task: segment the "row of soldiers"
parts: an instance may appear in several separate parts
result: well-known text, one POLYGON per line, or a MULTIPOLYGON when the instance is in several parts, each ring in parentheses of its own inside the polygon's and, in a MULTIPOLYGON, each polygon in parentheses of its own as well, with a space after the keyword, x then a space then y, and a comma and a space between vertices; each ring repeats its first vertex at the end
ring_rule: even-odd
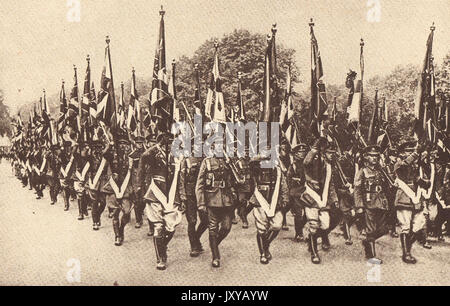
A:
POLYGON ((439 240, 443 240, 443 225, 450 234, 450 206, 448 158, 441 158, 432 150, 411 139, 400 145, 397 152, 389 151, 381 154, 379 146, 367 146, 356 154, 342 153, 330 138, 320 137, 310 147, 303 142, 291 148, 287 142, 280 143, 278 160, 271 168, 263 165, 270 159, 263 156, 250 157, 248 148, 243 156, 231 158, 219 157, 181 157, 172 155, 170 148, 174 136, 162 133, 156 138, 132 137, 124 133, 118 133, 113 141, 104 136, 95 141, 65 141, 63 145, 49 145, 40 140, 16 142, 12 149, 14 156, 12 160, 17 175, 24 185, 35 189, 38 199, 42 198, 44 187, 48 186, 52 206, 56 203, 58 194, 62 193, 65 211, 69 209, 71 197, 77 199, 80 221, 88 216, 88 206, 92 209, 93 231, 101 228, 101 215, 107 206, 112 221, 116 246, 123 245, 125 238, 125 228, 130 220, 130 214, 134 209, 137 229, 142 226, 144 211, 148 220, 149 234, 153 239, 158 270, 165 270, 167 265, 167 247, 184 212, 188 223, 187 232, 190 244, 190 257, 198 257, 204 250, 200 240, 202 235, 208 228, 213 267, 220 267, 219 246, 231 230, 236 211, 241 220, 243 228, 248 228, 247 214, 253 211, 257 233, 256 237, 261 264, 268 264, 272 258, 269 246, 286 223, 286 213, 290 210, 294 217, 295 242, 306 240, 313 264, 322 262, 318 251, 318 240, 325 252, 330 248, 329 233, 340 225, 347 246, 352 244, 351 228, 354 224, 361 237, 366 258, 377 263, 383 262, 376 256, 375 241, 390 231, 392 237, 398 237, 395 228, 399 226, 403 262, 416 263, 410 251, 415 240, 428 249, 427 233, 432 230, 439 240))

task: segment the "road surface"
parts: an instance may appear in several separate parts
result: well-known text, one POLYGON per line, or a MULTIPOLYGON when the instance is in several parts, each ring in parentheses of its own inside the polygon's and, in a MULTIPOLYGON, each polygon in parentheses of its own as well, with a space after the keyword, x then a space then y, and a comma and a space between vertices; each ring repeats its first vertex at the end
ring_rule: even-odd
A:
POLYGON ((288 217, 289 231, 282 231, 270 248, 274 257, 269 265, 260 265, 253 218, 250 216, 250 228, 246 230, 235 224, 230 234, 221 245, 222 266, 218 269, 211 268, 207 233, 201 238, 206 251, 198 258, 190 258, 185 217, 178 227, 175 235, 169 246, 168 270, 156 271, 153 242, 146 234, 148 228, 134 229, 134 217, 125 230, 125 241, 122 247, 113 246, 114 238, 110 219, 104 213, 102 217, 102 228, 97 233, 92 230, 91 218, 78 222, 76 202, 72 202, 69 212, 63 211, 62 197, 54 207, 49 204, 48 190, 44 191, 44 199, 36 200, 33 192, 23 187, 13 175, 9 163, 4 160, 0 165, 0 285, 166 285, 170 286, 187 285, 251 285, 255 286, 280 285, 450 285, 450 242, 440 243, 432 240, 433 250, 426 250, 414 244, 413 254, 418 260, 417 265, 406 265, 401 260, 400 240, 385 236, 377 242, 377 252, 384 262, 381 266, 370 265, 364 259, 360 241, 356 239, 353 246, 346 246, 341 235, 336 232, 329 236, 333 247, 327 252, 320 251, 323 263, 319 266, 311 264, 306 244, 293 242, 293 216, 288 217))

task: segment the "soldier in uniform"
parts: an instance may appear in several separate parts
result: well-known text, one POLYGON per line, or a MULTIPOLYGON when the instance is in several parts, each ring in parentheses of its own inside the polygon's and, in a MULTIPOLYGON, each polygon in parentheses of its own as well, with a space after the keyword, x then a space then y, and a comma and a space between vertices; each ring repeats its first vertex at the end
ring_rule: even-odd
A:
POLYGON ((198 211, 195 193, 195 188, 202 158, 193 156, 191 156, 186 158, 182 161, 179 180, 180 186, 180 197, 182 205, 185 209, 186 217, 188 224, 187 231, 191 248, 190 253, 190 257, 197 257, 204 251, 200 241, 200 237, 208 227, 208 215, 203 211, 198 211), (200 222, 196 228, 197 223, 197 215, 198 215, 200 222))
POLYGON ((388 213, 388 203, 386 193, 388 186, 386 179, 381 171, 379 162, 380 158, 380 148, 377 146, 368 146, 362 151, 367 162, 356 174, 354 184, 354 200, 358 215, 364 215, 366 226, 366 237, 362 242, 364 249, 366 258, 376 263, 383 263, 377 257, 375 247, 375 241, 379 238, 388 233, 387 221, 388 213))
POLYGON ((317 247, 317 238, 322 237, 322 248, 327 251, 330 247, 330 243, 328 237, 331 222, 330 210, 337 207, 338 200, 333 181, 332 174, 331 156, 325 156, 328 154, 333 155, 335 152, 334 148, 330 148, 329 154, 327 151, 328 144, 326 138, 318 138, 315 142, 311 149, 306 156, 304 160, 304 169, 306 181, 305 191, 302 195, 301 199, 304 206, 309 235, 308 239, 309 249, 311 253, 311 260, 313 264, 319 264, 321 261, 317 247))
POLYGON ((231 230, 235 207, 234 206, 236 194, 233 183, 233 175, 229 167, 224 158, 214 157, 206 157, 201 163, 196 186, 196 194, 198 210, 207 213, 209 222, 208 226, 209 232, 209 239, 212 256, 212 267, 216 268, 220 266, 220 259, 219 245, 231 230))
POLYGON ((105 186, 109 178, 107 172, 107 160, 106 158, 110 152, 109 151, 110 146, 104 146, 102 142, 97 140, 91 142, 91 163, 88 180, 88 188, 87 190, 92 202, 92 212, 93 230, 95 231, 99 230, 101 223, 101 216, 106 206, 106 193, 101 191, 103 186, 105 186))
POLYGON ((290 209, 294 216, 294 220, 295 234, 294 241, 299 242, 304 241, 303 230, 306 220, 304 212, 304 208, 302 203, 300 199, 302 194, 305 190, 305 184, 306 180, 305 178, 303 162, 309 149, 308 145, 301 143, 293 147, 291 152, 293 156, 293 163, 291 164, 287 173, 287 181, 289 189, 290 209))
POLYGON ((439 158, 439 163, 438 161, 439 168, 437 172, 436 179, 436 187, 435 198, 438 204, 438 214, 436 218, 436 234, 438 241, 443 242, 445 241, 442 230, 443 225, 446 223, 446 233, 448 237, 450 234, 450 171, 448 159, 448 154, 439 158))
POLYGON ((131 185, 132 191, 131 198, 134 205, 135 218, 136 220, 135 228, 141 228, 143 224, 143 213, 145 208, 145 204, 144 204, 142 195, 139 191, 138 172, 138 168, 141 155, 144 153, 144 137, 138 136, 133 139, 133 143, 134 149, 130 156, 133 161, 132 172, 132 180, 131 185))
POLYGON ((34 154, 33 171, 32 177, 33 177, 35 192, 37 196, 36 199, 41 199, 43 196, 43 191, 45 187, 45 184, 44 173, 40 173, 45 171, 46 163, 44 162, 45 148, 44 143, 40 141, 40 146, 36 147, 33 153, 34 154))
POLYGON ((146 203, 146 212, 147 216, 154 228, 153 242, 154 242, 158 270, 165 270, 167 263, 167 246, 173 237, 177 225, 181 222, 182 214, 178 208, 180 202, 177 191, 179 172, 181 165, 171 155, 167 156, 166 148, 169 144, 171 140, 171 135, 167 133, 160 133, 157 138, 157 143, 148 149, 143 153, 139 162, 138 174, 139 192, 142 192, 145 185, 146 180, 151 182, 144 196, 144 200, 146 203), (150 178, 145 178, 146 173, 150 174, 150 178))
POLYGON ((107 161, 107 172, 108 178, 107 182, 100 191, 105 193, 107 206, 112 210, 112 222, 116 246, 121 246, 124 241, 124 230, 130 219, 130 214, 133 207, 131 202, 132 190, 131 181, 133 161, 129 156, 131 152, 131 146, 127 135, 121 131, 117 133, 117 141, 118 143, 105 154, 105 158, 107 161), (122 211, 122 217, 119 216, 122 211))
POLYGON ((67 211, 69 210, 70 202, 70 197, 72 193, 73 187, 73 183, 72 176, 74 169, 74 159, 72 151, 71 142, 69 141, 65 141, 63 150, 62 150, 59 158, 60 162, 59 163, 61 166, 60 170, 58 174, 63 191, 64 206, 64 210, 67 211))
POLYGON ((57 197, 59 192, 60 186, 59 178, 58 177, 58 173, 60 168, 59 159, 60 150, 58 144, 52 144, 49 153, 46 158, 47 158, 48 167, 47 168, 47 180, 49 187, 49 193, 51 201, 51 205, 54 205, 57 201, 57 197))
POLYGON ((289 201, 289 193, 285 175, 279 164, 270 168, 260 163, 265 159, 258 157, 251 160, 251 170, 253 174, 254 182, 254 193, 250 201, 254 206, 253 213, 255 218, 255 222, 257 230, 257 242, 260 254, 260 264, 268 264, 272 258, 269 248, 271 243, 278 235, 282 227, 283 219, 283 212, 289 201))
POLYGON ((425 182, 420 178, 418 165, 420 161, 420 156, 424 147, 417 144, 416 140, 408 140, 399 147, 400 157, 395 165, 394 170, 397 177, 396 182, 398 186, 394 203, 397 210, 397 218, 400 225, 401 232, 400 236, 403 255, 402 258, 405 263, 415 264, 416 260, 411 254, 411 249, 412 245, 416 240, 421 241, 425 240, 424 228, 426 221, 424 213, 424 200, 421 192, 421 188, 429 188, 429 182, 425 182))
MULTIPOLYGON (((280 148, 279 161, 279 165, 283 173, 284 177, 288 176, 287 175, 287 172, 289 168, 291 163, 290 156, 290 152, 291 150, 290 145, 286 138, 283 137, 281 141, 280 148)), ((290 229, 287 225, 287 218, 288 207, 285 207, 282 212, 283 218, 282 226, 282 230, 287 231, 290 229)))
POLYGON ((77 145, 76 146, 74 156, 75 170, 72 175, 73 184, 77 195, 78 209, 79 214, 78 216, 78 220, 83 220, 86 215, 87 218, 88 214, 87 207, 89 198, 86 189, 86 184, 90 167, 89 146, 88 142, 84 141, 77 145))
POLYGON ((237 181, 236 184, 237 198, 236 196, 237 204, 238 214, 242 222, 242 228, 247 229, 249 225, 248 226, 248 222, 247 215, 252 211, 253 207, 249 202, 252 195, 252 190, 253 181, 251 180, 250 165, 249 149, 246 147, 244 156, 240 157, 236 157, 235 166, 236 169, 240 178, 240 181, 237 181))

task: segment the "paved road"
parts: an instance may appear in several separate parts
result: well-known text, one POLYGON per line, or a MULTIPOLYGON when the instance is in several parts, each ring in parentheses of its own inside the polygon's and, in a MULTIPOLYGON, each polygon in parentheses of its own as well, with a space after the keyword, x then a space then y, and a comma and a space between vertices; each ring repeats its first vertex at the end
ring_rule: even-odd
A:
MULTIPOLYGON (((326 253, 321 252, 323 264, 319 266, 312 265, 305 244, 295 244, 291 239, 293 235, 292 218, 287 219, 291 231, 282 232, 271 247, 274 258, 268 266, 262 266, 259 262, 254 225, 245 231, 238 225, 234 226, 230 234, 221 246, 222 268, 211 269, 209 250, 197 258, 189 258, 188 253, 189 247, 186 231, 186 220, 182 222, 169 246, 169 265, 166 271, 156 271, 153 243, 146 235, 146 228, 134 229, 134 218, 126 229, 125 244, 120 247, 114 246, 111 222, 105 214, 102 218, 102 229, 97 232, 92 231, 90 218, 78 222, 76 203, 72 202, 71 210, 63 212, 62 198, 55 206, 50 206, 47 190, 43 200, 36 200, 33 192, 21 187, 20 182, 12 175, 10 166, 4 161, 0 165, 0 285, 210 285, 365 285, 450 285, 450 242, 442 243, 433 242, 433 250, 428 250, 415 246, 412 251, 418 259, 417 265, 407 265, 401 262, 399 240, 384 237, 377 243, 378 251, 385 263, 379 269, 369 266, 363 259, 363 252, 358 240, 352 247, 345 246, 342 237, 336 233, 331 234, 332 249, 326 253), (76 282, 76 269, 78 262, 80 269, 80 282, 76 282), (368 282, 367 274, 376 280, 380 282, 368 282)), ((208 238, 206 234, 202 239, 204 246, 208 246, 208 238)))

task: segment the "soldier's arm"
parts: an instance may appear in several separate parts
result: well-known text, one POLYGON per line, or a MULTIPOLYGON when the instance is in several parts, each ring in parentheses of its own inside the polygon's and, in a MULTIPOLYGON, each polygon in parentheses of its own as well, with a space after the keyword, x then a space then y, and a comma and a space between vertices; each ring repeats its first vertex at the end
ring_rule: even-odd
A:
POLYGON ((329 189, 329 194, 328 201, 330 201, 330 204, 336 204, 338 201, 338 197, 337 195, 335 181, 336 183, 336 177, 334 173, 332 174, 332 178, 330 182, 329 189))
POLYGON ((205 200, 204 191, 205 183, 206 177, 205 179, 206 173, 206 159, 204 159, 201 164, 198 175, 196 184, 195 191, 197 202, 197 206, 200 207, 205 206, 205 200))
POLYGON ((354 185, 354 197, 355 207, 358 208, 364 208, 364 204, 363 185, 362 187, 363 179, 363 169, 360 169, 355 176, 354 185))
POLYGON ((152 153, 152 148, 149 148, 142 154, 139 160, 137 174, 138 189, 142 189, 145 183, 145 168, 148 163, 149 160, 152 153))

